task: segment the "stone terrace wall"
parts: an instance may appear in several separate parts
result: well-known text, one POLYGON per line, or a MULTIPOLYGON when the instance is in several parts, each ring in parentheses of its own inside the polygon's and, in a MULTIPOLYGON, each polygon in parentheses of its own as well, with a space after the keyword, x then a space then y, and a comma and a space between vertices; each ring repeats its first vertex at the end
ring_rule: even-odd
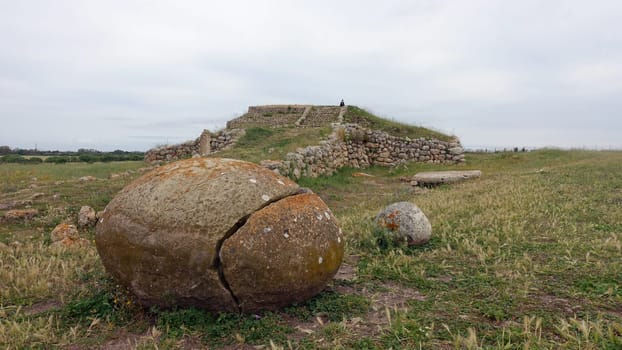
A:
POLYGON ((307 106, 305 105, 268 105, 264 106, 250 106, 247 113, 239 117, 227 122, 227 129, 256 127, 274 127, 291 126, 295 125, 296 121, 301 118, 307 106))
POLYGON ((300 121, 300 126, 307 127, 319 127, 327 125, 331 123, 336 122, 341 109, 341 107, 335 106, 313 106, 310 111, 305 117, 304 119, 300 121))
POLYGON ((267 106, 251 106, 246 114, 227 123, 227 129, 213 135, 206 129, 196 140, 177 145, 160 147, 147 152, 144 159, 148 162, 169 161, 197 156, 204 156, 231 146, 244 132, 244 128, 256 126, 271 127, 286 126, 313 127, 326 125, 332 122, 333 131, 329 138, 318 145, 300 148, 295 152, 289 152, 283 160, 261 162, 264 166, 285 175, 296 179, 302 176, 315 177, 321 175, 328 175, 344 166, 364 168, 374 165, 392 166, 408 161, 450 164, 464 163, 464 151, 458 139, 447 142, 435 139, 414 139, 396 137, 382 131, 367 129, 357 124, 342 124, 338 122, 340 112, 346 112, 342 108, 334 106, 290 105, 269 105, 267 106))
POLYGON ((144 157, 145 161, 150 163, 171 161, 188 158, 195 156, 202 156, 227 148, 233 144, 244 134, 244 130, 238 129, 229 130, 225 129, 213 134, 206 130, 197 139, 180 144, 163 146, 149 150, 144 157))
POLYGON ((421 138, 415 139, 396 137, 382 131, 366 129, 356 124, 347 124, 345 133, 348 152, 349 165, 355 167, 367 167, 371 165, 377 165, 392 166, 405 161, 413 161, 443 164, 455 164, 464 162, 464 151, 458 139, 447 142, 436 139, 429 139, 421 138))
POLYGON ((464 151, 457 138, 449 142, 433 139, 414 139, 394 137, 385 132, 366 129, 356 124, 347 124, 345 125, 335 125, 333 132, 327 140, 316 146, 309 146, 287 154, 284 160, 279 162, 271 161, 261 163, 265 166, 278 172, 283 175, 297 179, 302 176, 315 177, 322 175, 330 175, 343 166, 349 166, 357 168, 364 168, 374 165, 393 166, 403 162, 410 161, 450 164, 464 163, 464 151))
POLYGON ((344 128, 341 126, 336 126, 327 140, 321 141, 319 145, 311 146, 300 148, 295 152, 288 153, 283 161, 276 161, 262 162, 262 165, 276 171, 282 175, 297 179, 303 176, 312 177, 316 177, 320 175, 330 175, 338 169, 344 166, 348 165, 348 156, 347 147, 343 140, 343 132, 344 128))
POLYGON ((187 158, 191 157, 194 154, 199 154, 199 145, 198 140, 188 141, 184 143, 175 145, 168 145, 155 148, 150 150, 146 152, 144 158, 145 162, 151 163, 163 161, 169 161, 187 158))

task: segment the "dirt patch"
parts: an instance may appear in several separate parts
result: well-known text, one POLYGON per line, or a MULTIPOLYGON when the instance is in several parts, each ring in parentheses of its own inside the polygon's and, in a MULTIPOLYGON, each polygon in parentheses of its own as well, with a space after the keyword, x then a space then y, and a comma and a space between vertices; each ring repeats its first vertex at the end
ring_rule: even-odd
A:
POLYGON ((452 281, 453 279, 453 277, 449 275, 445 275, 447 276, 442 276, 434 278, 429 278, 429 280, 438 281, 445 282, 443 283, 448 283, 452 281))
POLYGON ((133 349, 137 346, 139 342, 142 337, 139 335, 131 333, 127 333, 122 331, 117 334, 115 338, 108 341, 102 345, 99 349, 104 350, 120 350, 133 349))
MULTIPOLYGON (((330 288, 341 294, 353 294, 363 296, 370 300, 370 309, 366 314, 342 321, 343 325, 348 329, 348 334, 357 337, 361 336, 370 337, 375 337, 381 334, 390 324, 391 313, 397 310, 406 310, 409 302, 414 301, 426 301, 427 297, 415 289, 403 286, 397 283, 391 282, 382 284, 379 291, 376 287, 372 289, 361 285, 349 283, 339 283, 340 279, 337 279, 337 283, 330 288)), ((302 322, 298 319, 287 315, 283 315, 284 320, 298 332, 293 337, 298 340, 321 331, 329 322, 326 315, 318 314, 310 322, 302 322)), ((356 278, 356 273, 350 264, 344 263, 338 274, 345 281, 349 278, 356 278)))
POLYGON ((288 337, 292 342, 297 342, 320 331, 327 322, 324 318, 320 315, 315 316, 312 320, 308 321, 302 321, 299 319, 290 315, 283 313, 281 316, 285 322, 287 324, 294 329, 295 329, 295 333, 289 334, 288 337))
POLYGON ((552 310, 557 312, 561 312, 568 315, 573 315, 580 311, 582 307, 579 302, 574 301, 548 294, 539 294, 533 296, 534 305, 525 307, 530 308, 534 308, 539 309, 552 310))
POLYGON ((114 334, 112 339, 110 339, 101 345, 100 346, 84 345, 75 344, 69 345, 63 348, 67 350, 84 350, 88 349, 111 350, 121 350, 134 349, 138 346, 140 342, 145 336, 133 333, 129 333, 122 329, 121 329, 115 334, 114 334))
POLYGON ((401 310, 406 310, 408 302, 413 300, 422 301, 426 301, 427 297, 422 294, 418 291, 412 288, 402 286, 396 283, 387 283, 382 286, 387 289, 379 292, 378 291, 372 292, 363 290, 363 294, 371 300, 371 310, 368 312, 360 323, 361 334, 372 336, 379 334, 385 328, 390 325, 391 319, 390 311, 401 310))
MULTIPOLYGON (((247 344, 237 344, 233 345, 228 345, 221 347, 220 348, 220 349, 227 350, 255 350, 259 348, 268 348, 266 347, 258 347, 247 344)), ((186 348, 189 349, 201 349, 205 348, 207 349, 209 347, 196 347, 194 348, 186 348)), ((182 349, 187 349, 185 348, 184 348, 182 349)))
POLYGON ((42 301, 34 304, 23 309, 23 313, 28 316, 36 315, 42 313, 61 307, 62 303, 56 300, 45 300, 47 301, 42 301))
POLYGON ((622 309, 618 310, 607 310, 606 312, 611 315, 618 318, 622 319, 622 309))
POLYGON ((334 278, 339 281, 346 281, 350 282, 355 280, 357 278, 356 269, 355 267, 347 263, 342 263, 339 269, 334 278))
MULTIPOLYGON (((179 341, 175 344, 176 348, 181 349, 187 350, 196 349, 204 349, 209 348, 202 344, 200 338, 193 336, 185 336, 184 338, 179 341)), ((246 349, 244 348, 239 348, 241 349, 246 349)))
POLYGON ((338 283, 339 281, 352 282, 357 279, 357 269, 356 267, 361 257, 357 255, 351 255, 349 256, 344 256, 342 263, 338 271, 334 277, 334 278, 338 283))
POLYGON ((405 287, 396 283, 389 282, 384 284, 384 287, 388 289, 386 292, 378 292, 370 295, 373 304, 389 307, 404 307, 407 302, 413 300, 422 301, 426 301, 428 298, 413 288, 405 287))

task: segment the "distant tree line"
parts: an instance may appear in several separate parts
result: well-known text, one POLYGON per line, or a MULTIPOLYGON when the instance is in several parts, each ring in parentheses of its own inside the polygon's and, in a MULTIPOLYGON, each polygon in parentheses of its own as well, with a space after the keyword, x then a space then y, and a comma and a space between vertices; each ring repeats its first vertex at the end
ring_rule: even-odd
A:
POLYGON ((71 151, 43 151, 34 149, 12 149, 8 146, 0 146, 0 163, 20 163, 24 164, 51 163, 85 162, 89 163, 100 162, 123 161, 132 161, 143 160, 144 156, 144 152, 133 152, 118 150, 110 152, 104 152, 92 149, 79 149, 75 152, 71 151))

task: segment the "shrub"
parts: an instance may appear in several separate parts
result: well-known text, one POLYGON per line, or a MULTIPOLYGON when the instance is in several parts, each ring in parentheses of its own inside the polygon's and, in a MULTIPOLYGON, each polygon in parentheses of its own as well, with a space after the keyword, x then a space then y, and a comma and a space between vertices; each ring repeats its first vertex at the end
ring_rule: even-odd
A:
POLYGON ((35 164, 43 162, 42 158, 36 157, 30 157, 28 158, 20 155, 14 154, 10 154, 2 157, 0 157, 0 163, 9 163, 30 164, 35 164))
POLYGON ((87 154, 83 154, 78 157, 79 161, 88 163, 92 163, 99 160, 99 157, 87 154))
POLYGON ((12 155, 6 155, 0 158, 0 161, 4 163, 25 163, 25 158, 22 156, 18 155, 14 155, 10 154, 12 155))
POLYGON ((53 157, 49 157, 44 161, 47 163, 63 164, 72 161, 71 157, 65 156, 51 156, 53 157))

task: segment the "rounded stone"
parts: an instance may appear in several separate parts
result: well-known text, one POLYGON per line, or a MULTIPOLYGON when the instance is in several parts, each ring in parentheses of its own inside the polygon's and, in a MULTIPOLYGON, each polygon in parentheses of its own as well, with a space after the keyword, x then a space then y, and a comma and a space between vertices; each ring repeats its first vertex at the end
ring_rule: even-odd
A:
POLYGON ((77 229, 74 225, 65 223, 61 223, 56 226, 50 234, 50 238, 53 243, 68 239, 74 240, 79 238, 79 234, 77 229))
POLYGON ((108 204, 96 227, 96 245, 106 270, 119 282, 129 288, 143 305, 164 307, 181 306, 194 306, 214 311, 252 311, 260 309, 273 309, 301 299, 292 296, 290 285, 304 283, 305 299, 322 290, 340 266, 343 249, 334 218, 326 206, 315 194, 302 192, 294 182, 258 165, 238 160, 210 158, 193 158, 168 164, 140 177, 125 188, 108 204), (308 243, 288 246, 288 250, 283 249, 263 231, 268 227, 295 232, 299 241, 308 243), (316 215, 317 207, 327 212, 333 225, 312 225, 306 218, 316 215), (330 268, 320 270, 307 259, 297 259, 314 254, 331 261, 330 268), (255 249, 263 249, 250 254, 241 247, 237 250, 234 243, 254 235, 255 249), (280 273, 279 269, 294 271, 311 271, 319 276, 302 281, 293 274, 280 273), (241 271, 234 266, 253 266, 256 271, 269 270, 275 272, 255 275, 256 281, 248 278, 248 271, 241 271), (315 205, 310 207, 295 206, 290 203, 302 195, 315 205), (283 218, 289 216, 297 219, 290 227, 275 214, 278 207, 283 218), (262 282, 282 287, 271 289, 254 288, 262 282), (261 220, 261 230, 256 232, 253 224, 261 220), (258 259, 262 253, 271 259, 258 259))
POLYGON ((379 212, 375 219, 378 225, 391 231, 396 239, 406 239, 409 245, 422 245, 426 243, 430 240, 432 232, 431 225, 424 213, 415 205, 410 202, 398 202, 389 205, 379 212))
POLYGON ((81 227, 90 227, 95 225, 97 220, 95 210, 89 206, 82 206, 79 212, 78 217, 78 226, 81 227))
POLYGON ((234 236, 224 242, 220 254, 224 272, 231 288, 235 292, 240 308, 245 311, 254 311, 267 308, 272 309, 304 301, 320 292, 339 268, 343 255, 343 243, 335 217, 323 201, 313 193, 304 193, 282 199, 251 215, 247 221, 234 236))

